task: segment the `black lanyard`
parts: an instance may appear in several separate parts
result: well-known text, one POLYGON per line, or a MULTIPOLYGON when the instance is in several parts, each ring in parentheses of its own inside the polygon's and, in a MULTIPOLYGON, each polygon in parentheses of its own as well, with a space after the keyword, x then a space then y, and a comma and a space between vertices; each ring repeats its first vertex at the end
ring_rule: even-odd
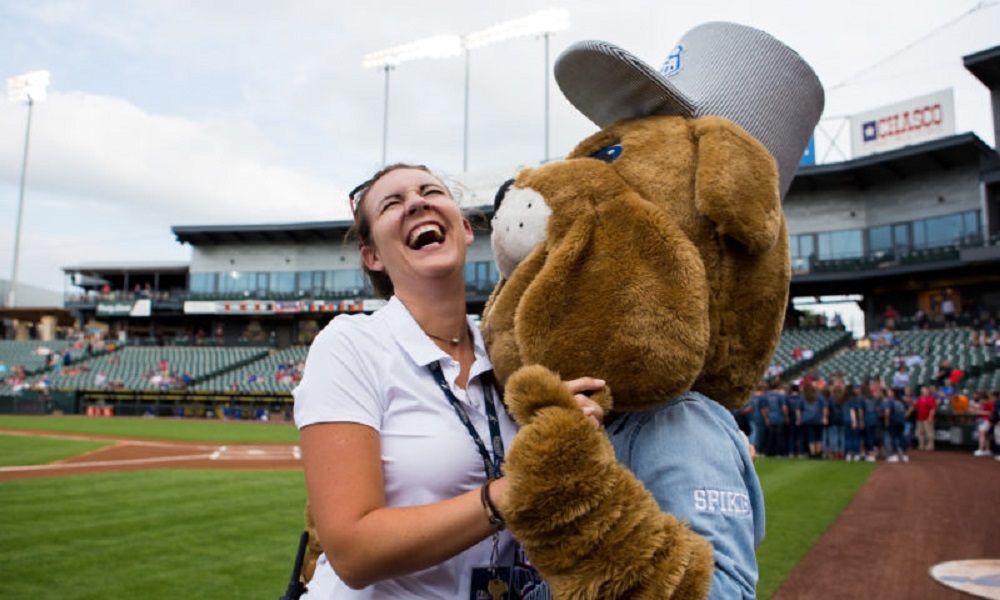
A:
POLYGON ((491 371, 480 375, 484 393, 484 401, 489 429, 492 443, 493 454, 492 459, 483 441, 479 435, 457 397, 453 393, 445 379, 439 364, 434 361, 429 367, 437 383, 474 441, 483 460, 486 473, 489 480, 493 480, 502 476, 502 466, 504 454, 504 448, 496 408, 493 400, 491 371))

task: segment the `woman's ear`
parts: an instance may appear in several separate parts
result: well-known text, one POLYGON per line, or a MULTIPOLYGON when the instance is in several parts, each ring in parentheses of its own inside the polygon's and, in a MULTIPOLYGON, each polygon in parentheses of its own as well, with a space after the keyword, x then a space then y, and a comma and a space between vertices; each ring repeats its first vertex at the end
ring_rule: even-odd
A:
POLYGON ((472 228, 471 223, 467 218, 463 218, 462 222, 463 222, 464 233, 467 246, 471 246, 474 240, 474 233, 472 228))
POLYGON ((377 250, 369 245, 365 245, 360 250, 362 259, 365 265, 370 271, 381 272, 385 270, 385 268, 378 256, 377 250))

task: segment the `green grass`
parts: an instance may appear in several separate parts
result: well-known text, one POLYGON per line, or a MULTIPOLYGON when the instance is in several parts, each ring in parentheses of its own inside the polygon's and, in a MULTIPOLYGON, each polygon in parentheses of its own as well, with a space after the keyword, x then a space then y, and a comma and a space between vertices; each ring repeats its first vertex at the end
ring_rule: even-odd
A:
POLYGON ((103 435, 213 443, 298 443, 298 433, 292 423, 269 423, 188 419, 157 418, 153 419, 131 418, 0 416, 0 429, 37 430, 80 434, 103 435))
POLYGON ((0 483, 0 503, 4 525, 0 529, 0 598, 13 599, 58 598, 62 600, 120 598, 166 599, 190 598, 275 599, 285 592, 301 530, 305 492, 301 471, 152 470, 98 475, 17 480, 0 483))
POLYGON ((852 463, 824 461, 764 459, 755 462, 765 498, 766 516, 766 537, 757 551, 760 574, 758 585, 758 596, 762 599, 770 598, 793 569, 847 505, 876 466, 870 463, 852 463))
POLYGON ((47 464, 99 448, 107 445, 107 443, 14 435, 0 435, 0 467, 47 464))
MULTIPOLYGON (((285 590, 301 526, 305 494, 301 471, 152 470, 148 471, 0 482, 0 504, 4 509, 0 531, 0 599, 141 597, 153 599, 200 598, 277 599, 285 590)), ((769 599, 818 538, 827 530, 876 466, 868 463, 763 459, 756 463, 767 507, 766 537, 757 553, 760 570, 758 597, 769 599)), ((297 442, 297 431, 289 425, 158 419, 23 417, 0 417, 0 428, 114 435, 209 442, 297 442)), ((51 462, 74 452, 75 441, 0 435, 0 456, 16 456, 19 464, 51 462)))

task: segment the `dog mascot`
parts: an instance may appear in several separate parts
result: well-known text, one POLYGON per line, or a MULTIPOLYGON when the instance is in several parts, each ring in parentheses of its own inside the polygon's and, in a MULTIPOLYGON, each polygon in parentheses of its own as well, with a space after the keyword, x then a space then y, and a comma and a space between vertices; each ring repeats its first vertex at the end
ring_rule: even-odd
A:
POLYGON ((707 23, 687 32, 659 71, 612 44, 591 41, 573 44, 556 60, 555 77, 566 98, 602 129, 581 143, 563 160, 523 170, 498 193, 493 229, 493 251, 502 276, 483 314, 483 332, 510 411, 522 427, 504 465, 511 486, 500 511, 557 598, 754 598, 758 569, 754 551, 764 535, 764 503, 746 440, 729 411, 743 405, 767 367, 780 336, 790 279, 788 239, 781 203, 823 108, 823 90, 814 72, 795 52, 763 31, 731 23, 707 23), (590 375, 608 381, 600 399, 611 409, 603 432, 590 425, 560 381, 590 375))

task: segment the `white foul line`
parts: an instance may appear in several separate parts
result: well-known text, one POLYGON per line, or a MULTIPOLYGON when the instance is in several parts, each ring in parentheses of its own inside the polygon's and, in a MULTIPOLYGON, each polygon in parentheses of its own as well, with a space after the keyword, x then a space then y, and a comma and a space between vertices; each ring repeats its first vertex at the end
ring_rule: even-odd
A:
POLYGON ((39 465, 0 467, 0 472, 18 472, 38 470, 51 470, 85 468, 95 467, 118 466, 136 464, 145 464, 161 462, 171 462, 204 459, 210 458, 211 455, 203 454, 194 455, 144 458, 121 460, 68 463, 59 463, 39 465))

